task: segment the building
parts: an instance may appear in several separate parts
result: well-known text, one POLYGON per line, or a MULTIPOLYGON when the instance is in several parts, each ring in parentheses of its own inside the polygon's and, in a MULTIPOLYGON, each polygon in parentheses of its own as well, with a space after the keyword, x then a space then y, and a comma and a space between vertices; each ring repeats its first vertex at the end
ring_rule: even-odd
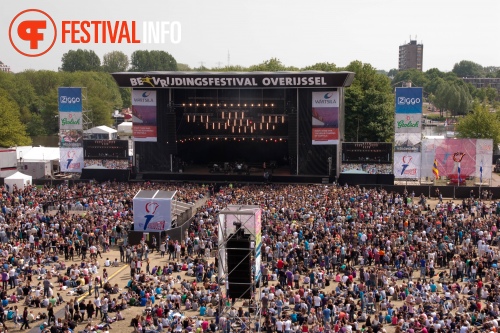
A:
POLYGON ((6 65, 2 62, 0 60, 0 71, 5 72, 10 72, 10 67, 6 65))
POLYGON ((399 46, 399 70, 416 69, 422 72, 423 64, 423 44, 417 44, 417 40, 410 40, 409 44, 406 44, 399 46))
POLYGON ((461 78, 464 82, 472 84, 474 87, 479 89, 484 88, 488 88, 488 87, 496 89, 500 96, 500 78, 461 78))

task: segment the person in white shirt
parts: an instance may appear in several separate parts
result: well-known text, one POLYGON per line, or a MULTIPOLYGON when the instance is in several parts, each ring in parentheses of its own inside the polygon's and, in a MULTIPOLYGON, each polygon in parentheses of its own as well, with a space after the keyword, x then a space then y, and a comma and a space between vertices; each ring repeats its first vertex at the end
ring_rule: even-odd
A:
POLYGON ((288 319, 284 322, 284 327, 285 333, 290 333, 291 329, 292 322, 291 322, 290 318, 286 318, 288 319))

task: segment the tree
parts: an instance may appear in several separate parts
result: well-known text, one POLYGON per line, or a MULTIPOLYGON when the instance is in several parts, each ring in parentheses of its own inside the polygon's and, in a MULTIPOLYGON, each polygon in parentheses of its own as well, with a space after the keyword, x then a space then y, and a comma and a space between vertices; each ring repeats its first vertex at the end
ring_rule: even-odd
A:
POLYGON ((19 107, 15 101, 9 97, 9 93, 5 89, 0 89, 0 147, 10 147, 20 145, 27 145, 31 144, 31 140, 27 134, 25 126, 20 120, 19 107))
POLYGON ((124 53, 120 51, 111 51, 113 52, 106 53, 103 57, 103 61, 102 68, 104 72, 110 73, 119 72, 123 72, 127 71, 129 65, 129 61, 128 56, 124 53))
POLYGON ((131 66, 130 70, 139 72, 150 71, 177 71, 177 63, 174 57, 168 53, 164 51, 157 51, 139 50, 132 53, 131 60, 131 66))
POLYGON ((468 77, 485 77, 485 73, 484 68, 480 65, 474 62, 466 60, 462 60, 454 65, 452 72, 456 74, 457 76, 461 78, 468 77))
POLYGON ((77 50, 71 50, 64 54, 63 53, 61 70, 66 72, 87 71, 99 71, 101 64, 100 60, 96 53, 92 50, 87 50, 79 49, 77 50))
POLYGON ((180 71, 192 71, 191 67, 189 65, 181 63, 177 63, 177 70, 180 71))
POLYGON ((396 76, 399 71, 399 70, 394 68, 390 70, 389 71, 387 75, 389 78, 392 78, 396 76))
POLYGON ((401 83, 406 82, 411 82, 413 86, 418 87, 424 87, 428 82, 428 80, 424 73, 416 69, 410 69, 408 70, 400 71, 396 74, 392 80, 392 85, 395 86, 401 86, 401 83))
POLYGON ((331 72, 340 71, 334 63, 325 62, 321 62, 323 63, 317 63, 313 65, 305 67, 301 70, 306 71, 313 70, 320 71, 331 72))
POLYGON ((464 115, 468 112, 472 102, 472 97, 467 87, 463 84, 451 83, 446 81, 442 81, 439 85, 436 91, 435 95, 434 102, 437 107, 441 109, 441 113, 445 110, 449 110, 453 116, 464 115))
POLYGON ((345 137, 347 141, 376 141, 386 142, 392 139, 393 134, 394 110, 394 98, 390 84, 390 80, 387 76, 380 74, 369 64, 364 64, 359 61, 354 61, 349 64, 345 70, 357 73, 351 86, 345 90, 345 137))
POLYGON ((460 119, 456 127, 457 136, 461 138, 491 139, 492 139, 495 147, 500 143, 500 120, 498 114, 489 112, 486 106, 476 103, 472 112, 469 113, 464 117, 460 119))
POLYGON ((266 72, 287 71, 298 71, 298 67, 288 67, 284 66, 280 60, 276 58, 272 58, 269 60, 267 60, 257 65, 250 66, 247 71, 262 71, 266 72))

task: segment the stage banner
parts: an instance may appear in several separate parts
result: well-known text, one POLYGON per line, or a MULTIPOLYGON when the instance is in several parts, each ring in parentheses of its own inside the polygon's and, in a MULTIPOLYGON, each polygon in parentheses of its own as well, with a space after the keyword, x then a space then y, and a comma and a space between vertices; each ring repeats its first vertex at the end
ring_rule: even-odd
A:
POLYGON ((493 158, 493 139, 476 139, 476 159, 475 174, 477 179, 482 185, 489 182, 492 178, 492 163, 490 162, 493 158))
POLYGON ((66 172, 81 173, 82 169, 84 166, 84 159, 83 148, 60 148, 60 172, 66 172))
POLYGON ((334 145, 339 143, 339 91, 324 91, 322 92, 312 92, 312 145, 334 145))
POLYGON ((157 232, 171 229, 171 199, 159 198, 133 198, 134 231, 155 231, 157 232))
POLYGON ((422 120, 422 114, 407 114, 395 113, 395 133, 421 133, 422 128, 421 124, 422 120))
POLYGON ((259 209, 255 211, 254 219, 255 217, 255 264, 254 273, 255 271, 254 277, 255 281, 259 281, 261 274, 262 242, 262 211, 263 210, 259 209))
MULTIPOLYGON (((461 183, 471 176, 475 176, 476 170, 476 139, 459 139, 426 139, 422 141, 422 177, 426 177, 430 179, 434 179, 433 168, 434 159, 437 163, 437 167, 440 177, 446 177, 454 183, 458 183, 458 169, 460 165, 460 173, 461 183)), ((488 162, 491 164, 491 154, 488 162)))
POLYGON ((133 133, 134 141, 151 142, 157 142, 157 104, 156 91, 148 90, 134 90, 132 92, 132 107, 133 133))
POLYGON ((83 129, 82 114, 82 112, 59 112, 59 126, 60 130, 68 130, 72 129, 81 130, 83 129))
POLYGON ((422 88, 414 87, 416 88, 405 88, 399 87, 401 88, 396 88, 396 105, 395 110, 396 114, 401 113, 406 114, 410 113, 417 114, 422 114, 422 105, 423 99, 422 92, 422 88))
POLYGON ((61 129, 59 132, 59 139, 60 147, 65 148, 79 148, 83 147, 83 130, 73 129, 70 130, 66 129, 61 129))
POLYGON ((58 87, 58 110, 61 112, 82 112, 82 88, 70 87, 58 87))
POLYGON ((420 178, 421 158, 421 153, 415 152, 394 152, 394 175, 396 179, 416 179, 420 178))
POLYGON ((422 143, 421 142, 421 133, 395 133, 395 139, 394 152, 420 152, 422 143))

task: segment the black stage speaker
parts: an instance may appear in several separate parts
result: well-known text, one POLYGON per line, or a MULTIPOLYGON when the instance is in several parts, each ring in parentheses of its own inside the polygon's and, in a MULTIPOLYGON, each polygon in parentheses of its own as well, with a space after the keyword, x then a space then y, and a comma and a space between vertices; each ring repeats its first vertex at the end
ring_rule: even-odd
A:
POLYGON ((230 298, 250 299, 252 292, 252 281, 250 237, 249 235, 239 235, 231 234, 227 242, 227 265, 229 274, 228 277, 228 283, 229 287, 228 294, 230 298))
POLYGON ((298 139, 297 132, 297 113, 293 113, 288 115, 288 151, 290 171, 291 175, 296 174, 297 170, 297 143, 298 139))

